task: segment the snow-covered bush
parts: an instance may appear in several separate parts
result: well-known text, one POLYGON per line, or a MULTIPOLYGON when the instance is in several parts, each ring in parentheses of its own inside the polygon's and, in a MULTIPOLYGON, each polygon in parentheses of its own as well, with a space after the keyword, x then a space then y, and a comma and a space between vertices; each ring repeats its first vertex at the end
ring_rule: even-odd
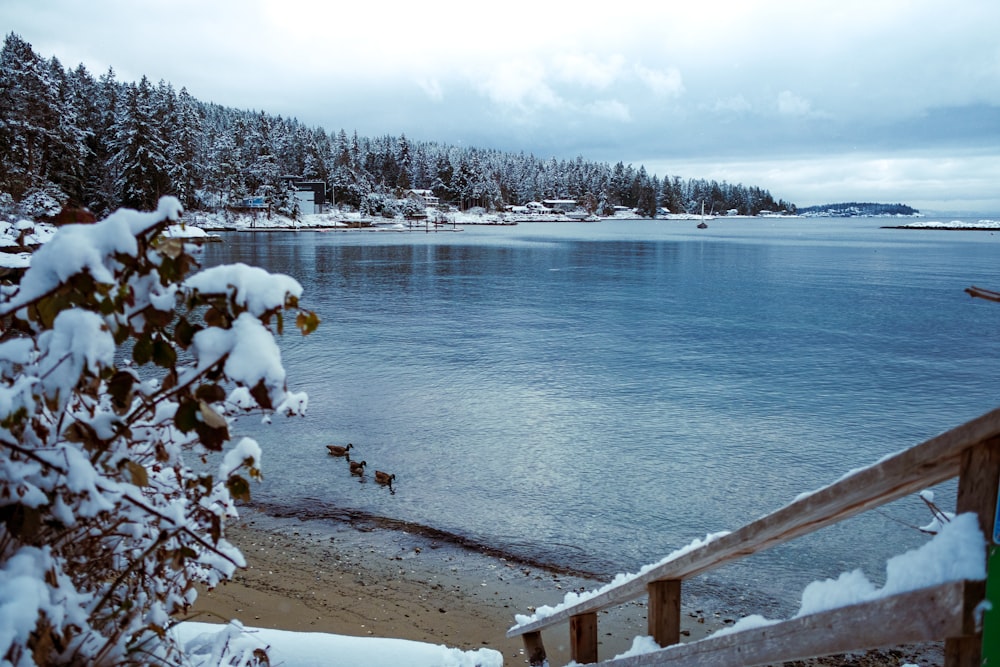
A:
POLYGON ((360 213, 366 217, 382 217, 391 218, 396 217, 399 213, 396 200, 383 194, 374 192, 370 192, 362 198, 359 208, 360 213))
POLYGON ((241 409, 302 414, 306 396, 288 391, 273 332, 282 332, 283 311, 290 308, 304 334, 318 326, 316 315, 298 308, 301 286, 292 278, 241 265, 217 267, 186 277, 195 263, 195 247, 160 233, 180 218, 181 206, 175 198, 164 198, 154 213, 121 210, 93 225, 66 225, 36 252, 20 284, 2 287, 0 357, 0 663, 18 665, 92 664, 101 665, 180 663, 183 657, 167 631, 174 615, 195 601, 195 584, 214 586, 244 564, 243 555, 225 539, 226 519, 235 515, 234 500, 249 496, 249 478, 258 477, 261 451, 257 443, 247 438, 228 448, 230 419, 241 409), (184 461, 186 456, 201 460, 197 472, 184 461))
POLYGON ((15 217, 16 213, 16 205, 11 195, 4 192, 0 192, 0 220, 2 220, 15 217))
POLYGON ((62 207, 62 202, 67 198, 64 194, 53 188, 44 188, 30 191, 20 202, 21 214, 28 218, 35 219, 43 217, 52 217, 58 214, 62 207))
POLYGON ((426 215, 427 211, 426 207, 421 203, 411 198, 406 198, 404 199, 398 200, 398 208, 401 212, 403 216, 408 218, 426 215))

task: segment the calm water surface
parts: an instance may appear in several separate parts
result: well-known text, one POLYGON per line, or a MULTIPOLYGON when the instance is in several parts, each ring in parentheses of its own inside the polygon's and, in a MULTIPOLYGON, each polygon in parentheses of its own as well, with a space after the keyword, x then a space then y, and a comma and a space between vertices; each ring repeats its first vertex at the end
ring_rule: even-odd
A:
MULTIPOLYGON (((309 416, 264 427, 244 419, 238 431, 259 438, 265 449, 265 481, 254 489, 255 501, 271 513, 313 518, 382 517, 431 527, 517 556, 605 575, 634 570, 707 533, 736 528, 851 470, 940 433, 1000 405, 1000 306, 967 297, 965 286, 1000 286, 1000 233, 882 230, 883 219, 811 220, 714 220, 706 231, 689 222, 612 221, 589 224, 536 223, 501 228, 469 227, 459 233, 231 233, 206 249, 206 265, 239 260, 296 277, 305 287, 304 303, 324 319, 319 331, 306 338, 289 332, 280 340, 292 387, 310 393, 309 416), (397 474, 396 493, 350 476, 343 461, 327 456, 324 444, 348 442, 369 466, 397 474)), ((911 525, 926 523, 931 515, 915 497, 701 578, 701 586, 728 585, 759 600, 860 565, 877 581, 886 558, 925 540, 911 525)), ((937 496, 951 510, 954 486, 944 486, 937 496)))

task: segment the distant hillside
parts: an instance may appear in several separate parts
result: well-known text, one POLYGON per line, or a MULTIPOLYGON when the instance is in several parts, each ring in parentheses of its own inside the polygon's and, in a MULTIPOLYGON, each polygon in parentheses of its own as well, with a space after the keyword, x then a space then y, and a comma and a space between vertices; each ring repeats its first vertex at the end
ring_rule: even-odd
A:
POLYGON ((33 217, 70 200, 100 217, 121 206, 154 211, 161 194, 177 195, 187 211, 220 211, 267 205, 267 210, 291 217, 316 210, 301 210, 297 184, 304 180, 324 194, 328 204, 376 215, 395 214, 394 203, 411 190, 430 190, 437 199, 458 209, 481 208, 491 211, 548 199, 572 199, 589 211, 611 216, 619 206, 653 218, 661 207, 675 213, 736 210, 739 215, 758 215, 761 211, 794 212, 795 206, 756 186, 652 174, 643 166, 538 157, 530 154, 414 140, 402 135, 371 138, 304 125, 296 119, 202 102, 164 80, 154 83, 144 76, 136 83, 119 83, 112 69, 96 79, 83 65, 65 70, 55 56, 47 62, 24 40, 11 32, 0 49, 0 215, 17 204, 19 214, 33 217))
POLYGON ((919 210, 903 204, 861 203, 852 202, 850 203, 840 203, 798 208, 797 212, 801 215, 817 217, 844 217, 875 216, 914 216, 919 215, 919 210))

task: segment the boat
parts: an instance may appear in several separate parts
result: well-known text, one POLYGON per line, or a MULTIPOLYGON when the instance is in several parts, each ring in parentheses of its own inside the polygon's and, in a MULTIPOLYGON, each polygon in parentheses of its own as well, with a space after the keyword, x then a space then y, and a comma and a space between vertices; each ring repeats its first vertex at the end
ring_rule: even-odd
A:
POLYGON ((708 225, 705 221, 704 206, 704 202, 702 202, 701 217, 701 222, 697 226, 697 228, 702 229, 707 229, 708 225))

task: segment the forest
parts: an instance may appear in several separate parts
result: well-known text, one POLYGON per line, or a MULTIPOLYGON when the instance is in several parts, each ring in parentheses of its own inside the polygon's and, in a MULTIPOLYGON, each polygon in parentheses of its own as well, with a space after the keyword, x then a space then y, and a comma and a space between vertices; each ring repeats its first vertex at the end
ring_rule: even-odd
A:
POLYGON ((598 163, 579 157, 569 160, 416 140, 401 136, 359 137, 357 132, 330 131, 257 110, 240 110, 202 101, 164 81, 119 82, 113 69, 96 77, 82 64, 66 69, 55 56, 44 59, 22 38, 13 33, 6 36, 0 58, 0 211, 16 209, 30 216, 48 202, 86 208, 99 218, 120 207, 154 210, 161 195, 176 195, 187 209, 216 211, 238 206, 248 197, 264 197, 277 212, 296 215, 287 176, 325 182, 335 205, 361 208, 382 197, 394 197, 411 188, 432 190, 442 201, 462 210, 477 206, 490 210, 546 199, 574 199, 592 213, 609 214, 620 205, 649 218, 664 210, 672 213, 695 212, 754 215, 762 211, 796 212, 795 204, 774 199, 767 190, 741 184, 649 174, 643 165, 598 163))
POLYGON ((813 217, 850 217, 873 216, 912 216, 920 214, 918 210, 904 204, 866 203, 851 202, 847 203, 828 204, 798 208, 798 214, 813 217))

